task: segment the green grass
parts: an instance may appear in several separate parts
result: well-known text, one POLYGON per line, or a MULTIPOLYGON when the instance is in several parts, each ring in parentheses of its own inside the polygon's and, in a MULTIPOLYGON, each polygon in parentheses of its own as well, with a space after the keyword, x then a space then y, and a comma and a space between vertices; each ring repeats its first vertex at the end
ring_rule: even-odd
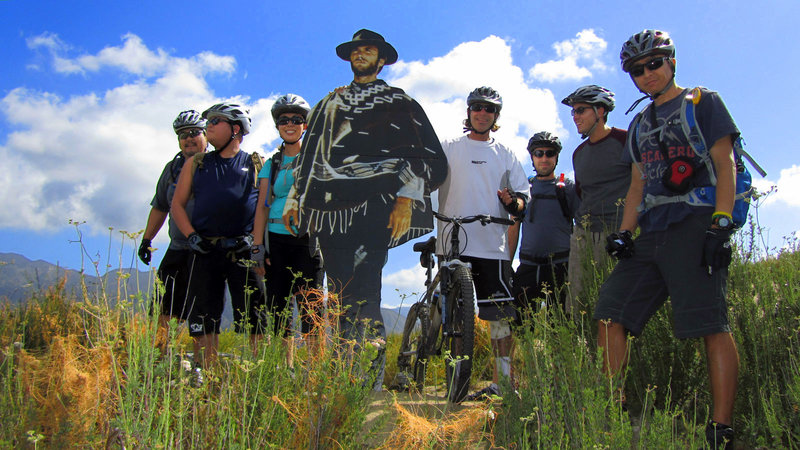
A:
MULTIPOLYGON (((129 448, 364 448, 381 441, 377 430, 365 425, 371 396, 360 377, 374 355, 368 351, 349 364, 333 339, 316 352, 304 347, 297 350, 294 374, 286 369, 285 349, 279 338, 262 343, 254 357, 245 337, 226 332, 220 338, 221 351, 234 355, 205 372, 205 384, 192 388, 190 373, 181 368, 182 354, 192 345, 183 326, 173 325, 169 351, 163 355, 156 348, 156 320, 145 313, 148 301, 117 290, 117 294, 87 292, 73 299, 58 285, 18 306, 0 305, 0 447, 101 447, 123 443, 129 448)), ((673 338, 669 303, 648 324, 641 338, 631 340, 630 362, 624 385, 630 412, 622 412, 613 394, 619 386, 612 386, 602 372, 596 341, 597 327, 590 315, 594 304, 588 304, 571 319, 540 311, 518 338, 514 363, 520 397, 510 395, 488 407, 494 417, 470 445, 515 448, 680 448, 702 448, 705 444, 703 432, 711 406, 702 341, 673 338)), ((796 247, 770 252, 756 249, 755 229, 740 235, 738 257, 730 269, 729 314, 741 361, 734 425, 737 432, 737 445, 746 448, 800 448, 800 283, 800 254, 796 247)), ((478 326, 475 360, 475 377, 485 381, 492 376, 487 328, 478 326)), ((399 337, 388 339, 386 384, 392 380, 399 337)), ((444 385, 444 363, 437 359, 428 373, 428 384, 444 385)), ((447 447, 440 437, 420 441, 409 434, 406 442, 423 442, 423 447, 447 447)), ((446 413, 428 420, 440 420, 442 430, 450 417, 446 413)), ((404 434, 415 428, 401 418, 404 434)), ((600 282, 588 287, 594 299, 600 282)), ((395 434, 390 442, 397 446, 404 441, 395 434)), ((598 267, 596 279, 609 268, 598 267)))

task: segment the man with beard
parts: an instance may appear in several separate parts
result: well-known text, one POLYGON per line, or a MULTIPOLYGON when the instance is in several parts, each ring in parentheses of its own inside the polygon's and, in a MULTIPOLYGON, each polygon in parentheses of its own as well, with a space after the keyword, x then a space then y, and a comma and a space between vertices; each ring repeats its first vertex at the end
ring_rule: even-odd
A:
MULTIPOLYGON (((170 207, 176 188, 178 177, 185 162, 194 155, 206 151, 207 143, 205 128, 206 122, 197 111, 187 110, 180 113, 172 124, 177 137, 180 150, 165 167, 158 181, 155 195, 151 203, 151 208, 138 252, 139 258, 148 266, 152 258, 151 247, 152 240, 157 234, 169 214, 168 228, 170 239, 169 246, 163 257, 157 273, 158 278, 164 285, 164 294, 160 295, 161 307, 158 323, 160 336, 159 343, 162 349, 166 349, 166 333, 169 320, 173 317, 181 321, 187 319, 190 306, 186 304, 189 275, 189 264, 192 254, 185 236, 180 232, 170 211, 170 207)), ((193 202, 189 202, 187 209, 191 215, 193 202)))
MULTIPOLYGON (((580 204, 573 182, 562 177, 556 180, 555 170, 562 147, 558 137, 546 131, 541 131, 532 136, 527 147, 536 173, 530 180, 530 189, 531 199, 521 226, 522 230, 522 239, 519 256, 520 264, 513 278, 513 292, 521 320, 528 308, 536 313, 540 297, 546 299, 548 306, 558 305, 564 307, 567 291, 564 285, 567 276, 573 220, 580 204)), ((510 230, 512 253, 515 248, 520 229, 519 224, 510 230)))
POLYGON ((433 225, 429 193, 441 184, 447 173, 447 163, 438 139, 422 108, 400 89, 389 86, 377 77, 382 68, 397 61, 397 51, 379 34, 364 28, 355 33, 352 40, 338 46, 335 53, 350 64, 355 78, 351 84, 326 96, 309 112, 307 133, 295 165, 295 183, 287 199, 283 217, 286 228, 294 234, 308 232, 318 239, 332 292, 339 293, 343 311, 340 320, 341 337, 355 342, 359 348, 367 341, 380 349, 369 377, 374 377, 373 388, 380 391, 383 379, 385 330, 380 310, 382 269, 388 257, 388 249, 432 231, 433 225))

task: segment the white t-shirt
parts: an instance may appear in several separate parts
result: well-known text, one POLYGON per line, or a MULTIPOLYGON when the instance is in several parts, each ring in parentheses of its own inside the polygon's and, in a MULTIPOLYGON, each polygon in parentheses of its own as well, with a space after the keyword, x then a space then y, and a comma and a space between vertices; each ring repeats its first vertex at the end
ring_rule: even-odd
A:
MULTIPOLYGON (((471 140, 466 135, 462 137, 443 141, 442 146, 448 161, 449 171, 444 183, 438 190, 439 212, 450 217, 486 214, 497 217, 509 217, 497 195, 497 191, 504 188, 527 195, 529 188, 528 181, 521 164, 512 151, 492 138, 488 141, 471 140)), ((464 226, 459 237, 462 255, 490 259, 510 260, 506 237, 507 226, 498 224, 489 224, 483 227, 478 221, 464 226)), ((437 220, 437 254, 443 254, 445 249, 449 249, 451 225, 437 220)))

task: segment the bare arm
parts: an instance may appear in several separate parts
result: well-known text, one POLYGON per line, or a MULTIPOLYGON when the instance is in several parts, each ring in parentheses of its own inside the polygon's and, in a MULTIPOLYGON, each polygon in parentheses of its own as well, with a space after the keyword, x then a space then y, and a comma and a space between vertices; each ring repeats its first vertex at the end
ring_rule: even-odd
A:
POLYGON ((507 229, 507 237, 509 249, 510 260, 513 261, 515 256, 517 247, 519 240, 519 235, 521 226, 521 222, 515 222, 515 224, 511 226, 507 229))
POLYGON ((637 207, 641 204, 643 197, 643 193, 644 183, 643 176, 636 163, 631 164, 631 182, 625 199, 625 203, 623 213, 623 218, 621 223, 620 230, 626 230, 634 233, 638 225, 638 214, 637 207))
POLYGON ((160 210, 152 206, 147 221, 146 227, 143 235, 143 239, 147 239, 152 240, 157 234, 163 225, 167 217, 168 213, 160 210))
POLYGON ((171 207, 173 218, 180 231, 187 237, 195 231, 185 209, 191 194, 191 189, 194 172, 194 156, 191 156, 184 165, 179 176, 171 207))
MULTIPOLYGON (((267 192, 270 185, 270 180, 266 178, 260 178, 259 187, 259 192, 258 201, 255 214, 253 230, 253 245, 260 245, 265 244, 265 235, 269 214, 269 209, 266 205, 267 192)), ((260 264, 253 268, 257 274, 261 276, 265 276, 265 267, 260 265, 260 264)), ((264 262, 267 266, 270 264, 268 257, 264 262)))
POLYGON ((735 166, 733 156, 731 135, 728 135, 721 138, 714 143, 710 150, 710 154, 717 179, 716 192, 716 201, 715 210, 729 214, 732 214, 735 198, 735 166))

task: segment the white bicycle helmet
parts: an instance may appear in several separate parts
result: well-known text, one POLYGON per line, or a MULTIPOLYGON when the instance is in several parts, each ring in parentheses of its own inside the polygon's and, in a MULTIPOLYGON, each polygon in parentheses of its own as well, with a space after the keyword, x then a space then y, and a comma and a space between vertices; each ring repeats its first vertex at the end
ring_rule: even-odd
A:
POLYGON ((187 110, 180 113, 174 121, 173 124, 173 128, 176 134, 180 134, 181 131, 190 128, 205 128, 207 121, 202 117, 200 113, 194 110, 187 110))
POLYGON ((274 120, 277 124, 278 119, 281 114, 291 112, 297 113, 306 118, 311 108, 307 102, 303 98, 298 95, 292 94, 287 94, 278 98, 273 105, 271 109, 271 113, 274 120))
POLYGON ((251 120, 249 110, 241 105, 234 103, 223 102, 213 105, 202 113, 202 117, 207 120, 210 115, 224 117, 230 121, 238 123, 242 129, 242 136, 246 135, 250 132, 251 126, 251 120))

